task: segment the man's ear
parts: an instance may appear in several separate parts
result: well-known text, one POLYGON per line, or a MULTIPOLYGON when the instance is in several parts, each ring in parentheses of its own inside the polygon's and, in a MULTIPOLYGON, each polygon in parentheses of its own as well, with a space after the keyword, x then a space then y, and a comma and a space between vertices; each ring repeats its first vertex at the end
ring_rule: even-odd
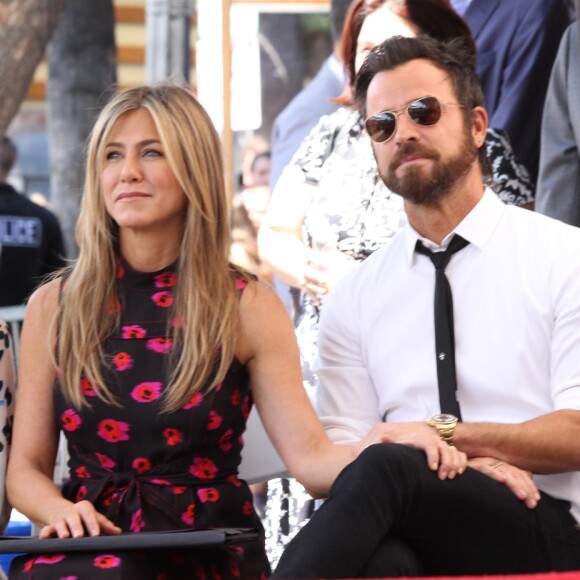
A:
POLYGON ((488 124, 488 115, 486 110, 482 106, 477 106, 472 109, 472 133, 475 145, 478 149, 485 143, 488 124))

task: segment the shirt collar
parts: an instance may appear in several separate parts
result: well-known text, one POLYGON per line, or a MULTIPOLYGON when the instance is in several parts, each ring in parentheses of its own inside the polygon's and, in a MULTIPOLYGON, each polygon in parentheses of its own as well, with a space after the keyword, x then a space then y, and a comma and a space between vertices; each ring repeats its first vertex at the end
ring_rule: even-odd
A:
POLYGON ((482 250, 498 224, 506 206, 490 188, 487 186, 482 197, 475 206, 464 218, 453 231, 446 236, 440 246, 423 237, 408 224, 404 229, 405 241, 405 250, 409 265, 413 264, 416 243, 419 239, 430 249, 445 249, 454 234, 458 234, 478 248, 482 250))

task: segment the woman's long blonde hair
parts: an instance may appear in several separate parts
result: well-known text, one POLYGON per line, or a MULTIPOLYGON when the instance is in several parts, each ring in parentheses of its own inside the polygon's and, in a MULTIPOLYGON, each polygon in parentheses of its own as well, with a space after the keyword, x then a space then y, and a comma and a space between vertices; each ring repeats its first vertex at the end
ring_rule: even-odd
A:
POLYGON ((86 377, 103 400, 117 405, 116 399, 105 383, 101 368, 108 363, 103 352, 104 341, 120 326, 120 314, 111 306, 118 303, 116 260, 118 245, 118 227, 106 211, 100 185, 105 146, 112 128, 118 119, 127 112, 143 108, 150 113, 156 125, 168 162, 188 199, 184 229, 177 265, 179 277, 171 319, 178 321, 174 328, 174 348, 171 373, 164 403, 165 411, 176 410, 205 386, 214 387, 223 379, 233 358, 237 321, 237 295, 234 278, 240 274, 229 264, 230 235, 228 202, 225 190, 221 146, 218 136, 207 113, 187 88, 168 83, 130 89, 117 94, 102 111, 93 129, 89 142, 84 193, 76 229, 79 257, 69 273, 59 307, 56 356, 60 384, 66 398, 77 408, 88 404, 81 389, 81 377, 86 377))

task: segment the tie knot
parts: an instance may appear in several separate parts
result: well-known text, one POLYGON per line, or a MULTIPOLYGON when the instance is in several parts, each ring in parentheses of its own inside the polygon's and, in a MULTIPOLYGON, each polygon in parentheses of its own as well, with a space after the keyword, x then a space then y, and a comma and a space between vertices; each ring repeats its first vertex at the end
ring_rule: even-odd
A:
POLYGON ((459 235, 454 235, 446 250, 438 252, 434 252, 428 249, 419 239, 416 244, 416 251, 429 257, 437 270, 444 270, 449 262, 452 255, 467 246, 470 243, 459 235))

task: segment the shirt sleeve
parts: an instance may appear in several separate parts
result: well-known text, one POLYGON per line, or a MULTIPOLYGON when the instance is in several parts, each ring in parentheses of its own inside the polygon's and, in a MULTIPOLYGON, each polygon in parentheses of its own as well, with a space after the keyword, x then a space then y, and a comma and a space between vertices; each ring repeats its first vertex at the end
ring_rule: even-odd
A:
MULTIPOLYGON (((350 297, 349 285, 345 279, 326 299, 319 327, 319 359, 316 370, 319 380, 314 399, 315 408, 331 439, 339 443, 354 443, 363 438, 373 425, 381 421, 376 390, 364 360, 364 345, 360 338, 361 324, 357 319, 355 303, 350 297)), ((351 274, 347 280, 352 280, 351 274)))
POLYGON ((538 212, 574 225, 580 225, 580 163, 578 147, 578 137, 575 131, 580 131, 580 117, 573 119, 570 107, 569 95, 580 96, 580 74, 577 69, 580 65, 580 47, 578 43, 578 24, 569 27, 564 36, 553 68, 543 113, 541 141, 540 171, 539 175, 536 208, 538 212), (571 93, 570 82, 577 84, 571 93))

